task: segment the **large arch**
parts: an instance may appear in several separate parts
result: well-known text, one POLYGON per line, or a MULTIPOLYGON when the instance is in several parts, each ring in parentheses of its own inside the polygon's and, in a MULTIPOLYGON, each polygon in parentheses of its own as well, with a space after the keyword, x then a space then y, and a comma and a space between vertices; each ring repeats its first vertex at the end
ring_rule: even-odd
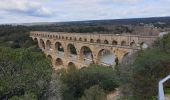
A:
POLYGON ((71 58, 71 59, 76 61, 77 59, 77 52, 76 47, 72 44, 68 44, 67 49, 68 55, 67 56, 71 58))
POLYGON ((97 59, 97 63, 100 64, 107 66, 115 65, 115 61, 116 55, 114 54, 110 51, 106 49, 101 49, 98 53, 97 59))
POLYGON ((40 41, 40 45, 44 50, 45 48, 45 44, 43 40, 41 38, 40 41))
POLYGON ((92 62, 93 64, 93 55, 92 51, 89 47, 85 46, 83 46, 82 48, 81 46, 80 53, 80 58, 81 62, 86 64, 87 65, 91 64, 92 62))
POLYGON ((47 49, 50 50, 52 49, 52 44, 50 40, 47 40, 46 45, 47 49))
POLYGON ((63 63, 62 59, 58 58, 57 58, 55 62, 55 66, 58 67, 63 67, 64 66, 63 63))
POLYGON ((60 42, 56 42, 55 45, 56 52, 58 56, 63 57, 64 57, 64 49, 61 43, 60 42))
POLYGON ((140 44, 141 49, 147 49, 149 46, 147 43, 143 42, 140 44))

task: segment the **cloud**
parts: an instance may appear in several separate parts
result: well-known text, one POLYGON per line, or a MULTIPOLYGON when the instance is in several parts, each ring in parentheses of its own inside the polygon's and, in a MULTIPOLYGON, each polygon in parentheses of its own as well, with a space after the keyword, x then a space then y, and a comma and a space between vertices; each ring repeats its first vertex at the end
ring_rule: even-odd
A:
POLYGON ((3 2, 0 2, 0 23, 4 23, 17 22, 17 23, 24 22, 35 22, 42 21, 40 22, 53 21, 70 21, 87 20, 108 19, 126 18, 139 17, 163 16, 167 16, 170 15, 170 5, 169 7, 170 0, 140 0, 3 0, 3 2))
POLYGON ((52 13, 48 8, 44 7, 39 3, 41 2, 36 2, 29 0, 4 0, 4 1, 0 3, 0 11, 5 11, 9 13, 10 15, 10 13, 14 13, 33 16, 43 16, 41 17, 46 16, 50 16, 52 13))

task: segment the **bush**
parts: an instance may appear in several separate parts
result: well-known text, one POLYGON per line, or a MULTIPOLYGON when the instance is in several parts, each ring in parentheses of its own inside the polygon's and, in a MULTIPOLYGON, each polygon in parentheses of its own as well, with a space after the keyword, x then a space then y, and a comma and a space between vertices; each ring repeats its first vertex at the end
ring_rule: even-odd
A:
POLYGON ((64 96, 64 100, 75 100, 83 95, 84 91, 84 90, 88 89, 93 86, 95 85, 99 85, 101 88, 105 90, 105 92, 111 91, 118 87, 117 82, 115 78, 115 73, 112 68, 104 67, 102 66, 92 65, 86 68, 83 68, 79 70, 69 70, 69 72, 65 73, 64 72, 61 76, 61 80, 65 83, 67 87, 63 95, 64 96))
POLYGON ((21 96, 25 94, 27 92, 35 94, 38 98, 41 97, 46 90, 48 83, 51 78, 52 65, 51 64, 49 60, 45 59, 45 57, 42 53, 36 52, 26 49, 16 49, 4 48, 0 48, 0 99, 13 97, 14 96, 21 96))
POLYGON ((84 95, 79 99, 82 100, 106 100, 106 98, 107 98, 105 93, 104 90, 97 85, 94 85, 96 86, 92 86, 91 88, 85 90, 84 95))
MULTIPOLYGON (((144 51, 139 51, 135 56, 127 58, 129 62, 125 62, 121 65, 118 68, 118 74, 121 80, 121 87, 123 88, 122 91, 124 98, 133 98, 139 100, 150 100, 156 97, 158 93, 158 83, 160 80, 170 74, 170 58, 169 47, 170 35, 166 35, 165 37, 159 40, 160 41, 165 41, 167 42, 163 42, 163 48, 161 47, 162 43, 160 42, 156 42, 155 47, 144 51)), ((164 85, 170 86, 168 83, 164 85)))

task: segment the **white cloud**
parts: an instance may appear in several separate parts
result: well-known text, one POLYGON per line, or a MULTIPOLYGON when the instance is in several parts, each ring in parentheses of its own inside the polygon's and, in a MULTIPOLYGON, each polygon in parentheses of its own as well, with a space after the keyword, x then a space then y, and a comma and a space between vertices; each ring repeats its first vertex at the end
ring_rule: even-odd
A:
POLYGON ((40 16, 42 15, 47 16, 53 13, 47 8, 42 6, 40 2, 35 2, 31 0, 4 0, 4 1, 0 3, 0 11, 6 11, 10 13, 19 13, 28 15, 33 16, 40 16))
POLYGON ((160 16, 170 15, 170 5, 169 7, 170 0, 140 0, 3 0, 3 2, 0 2, 0 23, 17 22, 32 22, 37 21, 35 22, 42 21, 40 22, 51 21, 65 21, 80 20, 84 20, 105 19, 125 18, 138 17, 160 16))

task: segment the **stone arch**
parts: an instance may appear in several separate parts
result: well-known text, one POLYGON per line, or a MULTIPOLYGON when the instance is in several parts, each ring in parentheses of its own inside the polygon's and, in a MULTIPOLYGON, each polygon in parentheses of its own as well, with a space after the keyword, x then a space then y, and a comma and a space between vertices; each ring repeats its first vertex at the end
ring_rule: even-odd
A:
POLYGON ((94 43, 94 40, 92 39, 90 39, 90 43, 94 43))
POLYGON ((56 34, 56 39, 58 39, 58 36, 56 34))
POLYGON ((136 45, 135 41, 133 40, 130 44, 131 47, 135 47, 136 45))
POLYGON ((77 55, 77 51, 75 46, 72 44, 68 44, 67 49, 67 50, 70 56, 71 55, 77 55))
POLYGON ((149 45, 147 43, 143 42, 140 44, 141 49, 145 49, 149 47, 149 45))
POLYGON ((47 40, 46 42, 46 46, 48 50, 51 50, 52 48, 52 44, 50 40, 47 40))
POLYGON ((51 60, 52 60, 52 56, 51 55, 47 55, 47 58, 51 60))
POLYGON ((64 39, 64 36, 62 36, 62 39, 64 39))
POLYGON ((89 47, 85 46, 83 46, 82 48, 81 46, 80 53, 80 60, 81 62, 86 64, 87 65, 91 64, 92 62, 93 64, 93 55, 92 51, 89 47))
POLYGON ((45 49, 45 44, 43 40, 41 38, 40 40, 40 44, 43 49, 45 49))
POLYGON ((101 40, 99 39, 98 38, 96 42, 98 43, 101 43, 101 40))
POLYGON ((118 45, 118 42, 115 40, 113 40, 112 43, 112 45, 118 45))
POLYGON ((109 41, 108 40, 104 40, 104 44, 109 44, 109 41))
POLYGON ((36 43, 38 43, 38 40, 39 39, 35 38, 32 40, 36 43))
POLYGON ((62 58, 64 57, 64 50, 63 46, 60 42, 56 42, 55 45, 55 50, 57 51, 55 51, 58 56, 62 58))
POLYGON ((66 37, 66 40, 68 40, 68 37, 66 37))
POLYGON ((75 69, 76 67, 75 63, 71 62, 69 62, 67 67, 70 69, 73 69, 71 68, 75 69))
POLYGON ((82 41, 82 38, 80 36, 79 41, 82 41))
POLYGON ((84 38, 84 42, 87 42, 87 38, 84 38))
POLYGON ((61 58, 57 58, 55 62, 55 66, 58 67, 62 67, 63 65, 64 67, 63 62, 61 58))
POLYGON ((111 52, 110 50, 106 49, 102 49, 98 52, 97 59, 97 63, 100 64, 107 66, 115 65, 115 61, 116 55, 111 52))
POLYGON ((72 37, 70 37, 70 40, 72 40, 72 37))
POLYGON ((59 52, 57 51, 61 52, 64 52, 64 49, 61 43, 60 42, 56 42, 55 45, 56 51, 59 52))
POLYGON ((121 41, 121 46, 126 46, 126 41, 121 41))
POLYGON ((74 41, 77 41, 77 38, 75 36, 74 41))

